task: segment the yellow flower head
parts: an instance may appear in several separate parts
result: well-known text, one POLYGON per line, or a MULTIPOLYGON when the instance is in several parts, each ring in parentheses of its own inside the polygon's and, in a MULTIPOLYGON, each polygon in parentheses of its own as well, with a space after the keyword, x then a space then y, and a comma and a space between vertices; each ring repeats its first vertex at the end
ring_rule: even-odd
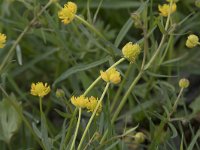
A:
POLYGON ((141 51, 141 49, 139 45, 138 44, 134 44, 131 42, 127 43, 122 49, 122 52, 125 58, 127 59, 132 63, 134 63, 141 51))
POLYGON ((51 87, 46 84, 48 83, 43 84, 42 82, 37 82, 39 83, 34 84, 36 83, 32 83, 31 86, 31 94, 35 96, 38 96, 42 98, 43 97, 49 93, 51 89, 49 88, 51 87))
POLYGON ((103 72, 105 71, 100 71, 101 78, 106 82, 110 82, 114 84, 116 84, 120 83, 121 79, 120 73, 115 69, 117 68, 113 68, 109 69, 110 70, 103 72))
POLYGON ((75 106, 81 108, 86 108, 87 107, 88 99, 88 98, 82 95, 78 97, 72 96, 71 99, 71 103, 75 106))
POLYGON ((198 36, 197 36, 193 34, 191 35, 189 35, 186 42, 186 46, 189 48, 193 48, 199 44, 199 40, 198 36))
POLYGON ((0 48, 4 48, 6 40, 6 35, 1 33, 0 34, 0 48))
POLYGON ((171 14, 175 12, 177 7, 175 2, 174 4, 173 2, 172 7, 170 12, 170 5, 168 4, 159 5, 158 8, 160 12, 160 16, 161 15, 165 17, 167 17, 169 13, 171 14))
POLYGON ((179 83, 179 87, 183 88, 187 88, 189 85, 190 84, 188 79, 183 78, 181 79, 180 79, 179 83))
MULTIPOLYGON (((95 109, 98 103, 98 99, 94 98, 96 97, 91 96, 89 99, 88 103, 87 104, 87 108, 89 112, 94 112, 95 109)), ((96 115, 98 115, 102 110, 102 104, 101 102, 97 110, 96 115)))
POLYGON ((77 5, 75 3, 71 2, 66 2, 68 3, 64 5, 64 9, 63 7, 58 13, 58 16, 62 21, 64 24, 69 24, 74 18, 77 11, 77 5))

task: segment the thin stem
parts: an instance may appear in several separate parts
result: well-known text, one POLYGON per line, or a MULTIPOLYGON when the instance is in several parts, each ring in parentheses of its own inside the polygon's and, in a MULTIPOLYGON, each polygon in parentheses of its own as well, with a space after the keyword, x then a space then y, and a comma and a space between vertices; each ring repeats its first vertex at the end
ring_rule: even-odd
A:
MULTIPOLYGON (((112 118, 111 123, 113 124, 117 118, 121 110, 126 102, 127 99, 129 95, 135 86, 142 76, 143 72, 148 69, 159 53, 161 49, 163 44, 165 41, 167 35, 165 34, 163 34, 161 41, 153 56, 152 57, 149 61, 144 67, 144 70, 142 67, 141 69, 137 76, 133 81, 129 88, 125 94, 125 95, 119 105, 119 106, 116 111, 113 117, 112 118)), ((171 12, 168 15, 167 22, 166 20, 165 30, 167 30, 169 26, 170 17, 171 12)), ((108 130, 106 130, 100 142, 101 144, 104 141, 108 133, 108 130)), ((170 11, 171 11, 172 3, 171 1, 170 6, 170 11)), ((143 65, 142 66, 143 68, 143 65)))
MULTIPOLYGON (((161 41, 159 45, 159 46, 154 54, 151 58, 149 62, 144 66, 144 70, 147 70, 151 65, 157 56, 160 51, 162 46, 165 41, 167 35, 165 34, 163 34, 162 37, 161 41)), ((171 13, 172 5, 172 0, 170 3, 170 12, 169 12, 165 26, 165 30, 167 31, 169 26, 171 13)))
MULTIPOLYGON (((43 111, 42 106, 42 97, 39 97, 39 103, 40 107, 39 105, 40 109, 40 115, 42 116, 43 111)), ((41 117, 41 119, 42 119, 42 118, 41 117)))
MULTIPOLYGON (((100 81, 101 77, 100 75, 86 90, 83 95, 84 95, 84 96, 88 94, 91 89, 100 81)), ((119 60, 106 70, 106 71, 110 70, 110 69, 115 67, 119 64, 125 60, 125 58, 122 58, 119 60)))
POLYGON ((80 16, 76 15, 75 14, 75 18, 79 20, 80 21, 89 28, 93 31, 100 37, 105 40, 107 39, 100 33, 102 32, 100 32, 92 25, 82 18, 80 16))
POLYGON ((72 150, 74 147, 76 139, 78 133, 79 125, 80 127, 81 113, 82 109, 80 107, 79 109, 79 113, 78 120, 75 132, 73 140, 71 146, 70 150, 72 150))
MULTIPOLYGON (((134 87, 137 83, 141 77, 143 73, 143 71, 140 71, 136 78, 135 79, 130 86, 128 90, 125 94, 118 107, 117 108, 117 109, 114 114, 112 118, 111 123, 113 124, 118 116, 126 101, 129 95, 134 87)), ((101 145, 104 141, 108 133, 108 130, 106 130, 100 142, 101 145)))
POLYGON ((178 95, 177 99, 176 99, 171 112, 169 115, 169 119, 175 111, 176 111, 177 107, 178 104, 181 96, 183 92, 184 88, 181 88, 181 89, 178 95))
POLYGON ((8 61, 11 59, 12 55, 13 52, 18 44, 26 33, 35 22, 42 13, 51 5, 53 1, 51 0, 49 0, 49 1, 42 9, 30 22, 25 28, 21 34, 19 35, 17 39, 9 50, 7 54, 4 58, 0 66, 0 74, 2 70, 8 61))
POLYGON ((126 83, 128 76, 130 73, 132 66, 132 65, 131 63, 126 71, 125 76, 123 79, 123 80, 120 85, 119 89, 118 89, 116 94, 112 102, 111 109, 110 107, 110 112, 112 112, 115 107, 116 104, 118 99, 119 99, 119 97, 123 88, 124 88, 124 84, 126 83))
POLYGON ((76 108, 73 114, 71 119, 70 120, 69 126, 68 127, 68 131, 65 137, 64 142, 64 143, 61 148, 63 150, 65 146, 65 142, 66 144, 71 136, 72 129, 73 127, 73 123, 76 118, 76 116, 78 109, 76 108))
POLYGON ((135 79, 130 86, 128 90, 125 94, 122 100, 121 101, 121 102, 117 108, 117 111, 116 109, 114 116, 113 114, 112 121, 111 121, 113 124, 121 110, 124 105, 126 101, 126 100, 131 92, 133 88, 137 83, 141 77, 141 76, 143 72, 141 70, 135 79))
POLYGON ((95 109, 93 113, 92 114, 92 115, 89 120, 88 125, 87 123, 86 129, 85 129, 80 142, 78 146, 78 149, 76 150, 80 150, 84 140, 87 132, 92 122, 94 117, 95 117, 97 111, 105 95, 108 89, 110 84, 108 83, 107 83, 105 88, 101 96, 100 100, 99 100, 95 109))

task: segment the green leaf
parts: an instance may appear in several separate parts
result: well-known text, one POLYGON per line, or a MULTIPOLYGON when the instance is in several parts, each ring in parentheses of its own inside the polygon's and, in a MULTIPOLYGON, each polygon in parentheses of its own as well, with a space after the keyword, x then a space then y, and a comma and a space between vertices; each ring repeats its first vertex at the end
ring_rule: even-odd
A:
POLYGON ((114 43, 114 44, 117 48, 121 42, 126 35, 128 31, 129 31, 133 24, 133 22, 132 18, 129 18, 124 25, 117 36, 117 37, 114 43))
POLYGON ((168 123, 168 124, 172 131, 173 135, 170 137, 173 138, 177 137, 178 134, 176 129, 172 123, 168 123))
POLYGON ((200 94, 190 105, 189 107, 193 110, 193 114, 195 114, 199 112, 200 112, 200 106, 199 108, 200 104, 200 94))
POLYGON ((46 120, 45 116, 42 112, 41 117, 41 131, 42 141, 44 145, 46 150, 50 150, 53 149, 53 144, 51 140, 48 136, 48 132, 47 127, 48 126, 46 120))
POLYGON ((193 138, 187 150, 193 150, 195 144, 200 135, 200 130, 198 130, 198 131, 194 137, 193 138))
POLYGON ((89 64, 85 64, 87 65, 83 64, 77 65, 67 70, 63 73, 54 81, 53 86, 54 86, 58 83, 66 79, 67 79, 67 77, 75 73, 82 71, 87 70, 91 68, 93 68, 102 64, 106 62, 111 58, 109 57, 105 57, 107 58, 104 58, 89 64))
MULTIPOLYGON (((21 123, 21 119, 20 117, 14 108, 5 97, 0 103, 0 139, 9 144, 11 139, 15 133, 16 133, 19 128, 21 123)), ((16 106, 21 108, 21 106, 16 100, 15 96, 13 95, 12 95, 8 97, 10 98, 8 99, 12 100, 15 104, 16 102, 16 106)))

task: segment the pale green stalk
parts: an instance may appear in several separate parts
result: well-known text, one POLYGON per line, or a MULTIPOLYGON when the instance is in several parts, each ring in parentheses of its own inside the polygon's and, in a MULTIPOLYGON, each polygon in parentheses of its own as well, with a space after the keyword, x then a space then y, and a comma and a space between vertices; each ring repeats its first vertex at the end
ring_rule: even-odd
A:
POLYGON ((70 150, 73 150, 75 143, 78 132, 79 126, 80 126, 81 114, 82 109, 80 107, 79 110, 79 114, 77 123, 75 132, 73 140, 71 146, 70 150))
POLYGON ((110 84, 108 83, 107 83, 105 88, 101 96, 100 100, 99 100, 95 109, 93 113, 92 112, 92 116, 91 116, 87 125, 85 129, 80 142, 78 146, 78 149, 76 150, 81 150, 81 147, 85 138, 87 132, 93 120, 93 119, 95 116, 100 105, 101 104, 104 97, 107 91, 110 84))
POLYGON ((90 29, 95 32, 98 36, 105 40, 107 39, 95 28, 95 27, 79 16, 77 15, 75 15, 75 18, 80 21, 90 29))
POLYGON ((11 58, 16 47, 23 37, 28 31, 38 18, 48 7, 52 4, 53 0, 49 0, 49 1, 42 9, 30 22, 24 29, 22 33, 19 35, 17 39, 9 50, 7 54, 4 58, 2 62, 1 61, 0 70, 0 74, 1 72, 5 66, 8 61, 10 61, 11 58))
POLYGON ((41 121, 42 119, 42 115, 43 111, 42 106, 42 97, 39 97, 39 105, 40 109, 41 121))
POLYGON ((125 75, 122 82, 121 81, 120 85, 119 89, 118 89, 116 94, 113 100, 111 105, 110 112, 112 112, 115 107, 115 106, 120 95, 122 91, 122 89, 123 89, 126 82, 129 74, 131 70, 132 66, 132 65, 131 63, 126 71, 125 75))
POLYGON ((174 105, 173 105, 171 113, 169 115, 169 120, 171 116, 175 111, 176 111, 177 107, 178 104, 181 96, 183 92, 184 88, 181 88, 181 89, 178 95, 176 100, 175 101, 174 105))

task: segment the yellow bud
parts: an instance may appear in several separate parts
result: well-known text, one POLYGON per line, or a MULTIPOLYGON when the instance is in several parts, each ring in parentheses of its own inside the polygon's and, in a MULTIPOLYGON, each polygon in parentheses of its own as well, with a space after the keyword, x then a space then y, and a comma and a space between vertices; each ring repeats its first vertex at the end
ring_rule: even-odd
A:
POLYGON ((189 85, 190 84, 188 79, 183 78, 179 80, 179 86, 182 88, 187 88, 189 85))
POLYGON ((6 38, 7 38, 5 34, 0 33, 0 48, 4 48, 6 40, 6 38))
POLYGON ((198 36, 197 36, 193 34, 192 34, 190 35, 189 35, 186 42, 186 46, 189 48, 193 48, 199 44, 199 40, 198 36))
POLYGON ((195 3, 196 6, 200 8, 200 0, 196 0, 195 3))
POLYGON ((139 144, 144 142, 145 140, 145 135, 141 132, 137 132, 139 133, 136 133, 134 137, 135 141, 135 143, 139 144))
POLYGON ((56 96, 57 98, 61 98, 65 96, 65 94, 63 90, 61 89, 57 89, 56 92, 56 96))
POLYGON ((171 1, 174 2, 178 2, 178 0, 165 0, 170 3, 171 1))
POLYGON ((134 44, 131 42, 127 43, 122 49, 122 52, 125 58, 127 59, 132 63, 134 63, 141 51, 141 49, 139 45, 138 44, 134 44))
POLYGON ((170 11, 170 5, 168 4, 158 5, 158 8, 160 12, 161 17, 162 16, 167 17, 169 13, 171 14, 175 12, 177 7, 175 2, 174 4, 173 2, 172 7, 170 11))

